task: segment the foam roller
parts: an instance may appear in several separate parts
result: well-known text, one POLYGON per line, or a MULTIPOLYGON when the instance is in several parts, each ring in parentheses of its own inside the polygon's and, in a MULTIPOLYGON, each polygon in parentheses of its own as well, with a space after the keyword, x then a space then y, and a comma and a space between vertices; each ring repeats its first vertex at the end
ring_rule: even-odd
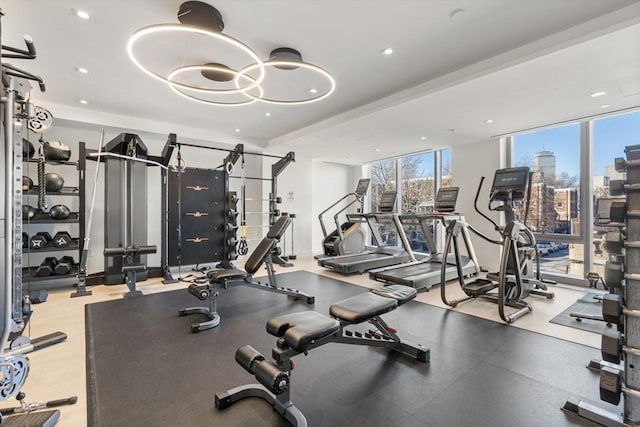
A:
POLYGON ((259 352, 249 345, 243 345, 237 349, 235 355, 235 359, 237 363, 245 369, 248 373, 254 374, 255 370, 255 365, 265 360, 264 356, 259 352))
POLYGON ((283 371, 269 361, 264 360, 255 365, 255 378, 271 392, 277 395, 282 393, 288 389, 289 385, 289 374, 283 371))

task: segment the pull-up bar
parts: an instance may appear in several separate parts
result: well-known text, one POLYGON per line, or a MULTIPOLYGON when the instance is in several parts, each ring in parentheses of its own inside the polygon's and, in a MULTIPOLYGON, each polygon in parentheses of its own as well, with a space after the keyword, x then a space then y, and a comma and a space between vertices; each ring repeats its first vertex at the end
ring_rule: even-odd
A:
MULTIPOLYGON (((188 143, 177 142, 177 144, 183 147, 189 147, 205 149, 223 151, 230 153, 234 153, 235 150, 201 145, 188 143)), ((286 158, 288 156, 281 156, 250 151, 246 151, 242 150, 241 154, 245 154, 252 155, 267 157, 282 159, 286 158)))

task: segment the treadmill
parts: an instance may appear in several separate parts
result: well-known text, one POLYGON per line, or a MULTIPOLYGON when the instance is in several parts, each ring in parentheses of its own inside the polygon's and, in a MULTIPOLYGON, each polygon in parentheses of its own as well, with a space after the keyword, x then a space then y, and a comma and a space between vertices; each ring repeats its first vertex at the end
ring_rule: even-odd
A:
POLYGON ((393 211, 397 195, 397 191, 387 191, 382 194, 379 204, 379 211, 374 213, 358 214, 347 214, 349 221, 356 222, 366 222, 371 230, 377 245, 375 249, 366 251, 362 253, 319 259, 318 265, 343 274, 362 273, 369 270, 407 262, 416 261, 397 214, 393 211), (380 223, 391 223, 397 233, 402 246, 398 247, 385 246, 379 230, 380 223))
MULTIPOLYGON (((444 187, 439 189, 437 194, 433 213, 400 215, 399 218, 402 224, 417 224, 423 235, 428 249, 431 255, 421 261, 371 270, 369 274, 370 279, 390 284, 399 284, 412 287, 419 290, 424 289, 428 290, 441 282, 441 271, 443 259, 443 254, 439 253, 431 235, 430 226, 440 221, 445 228, 450 219, 463 220, 465 219, 455 211, 459 187, 444 187)), ((463 276, 471 276, 479 273, 480 271, 468 233, 463 236, 471 253, 466 256, 461 256, 463 276)), ((446 258, 447 265, 445 279, 449 281, 458 278, 455 256, 450 253, 446 258)))

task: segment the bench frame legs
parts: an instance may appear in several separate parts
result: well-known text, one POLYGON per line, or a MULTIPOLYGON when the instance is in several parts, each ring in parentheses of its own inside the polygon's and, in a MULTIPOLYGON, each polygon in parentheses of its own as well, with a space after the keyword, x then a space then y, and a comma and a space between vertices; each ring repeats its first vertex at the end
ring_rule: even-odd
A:
MULTIPOLYGON (((268 283, 254 282, 250 275, 242 278, 228 279, 221 283, 222 287, 226 289, 230 285, 242 285, 262 290, 280 294, 284 294, 297 300, 304 299, 309 304, 315 304, 315 296, 304 293, 296 289, 280 287, 277 286, 277 282, 270 254, 265 261, 266 268, 268 276, 268 283)), ((192 323, 190 332, 195 333, 216 327, 220 324, 220 317, 217 311, 217 299, 219 292, 218 283, 209 283, 202 286, 207 288, 208 294, 209 307, 193 307, 180 310, 178 315, 183 316, 194 314, 200 314, 206 316, 209 320, 197 323, 192 323)))
POLYGON ((290 400, 290 391, 289 387, 283 394, 275 395, 267 390, 265 387, 259 384, 248 384, 231 389, 225 392, 219 393, 215 395, 215 405, 218 410, 222 410, 228 408, 234 403, 248 397, 258 397, 268 402, 273 408, 276 411, 294 426, 301 427, 306 427, 307 423, 306 419, 302 413, 290 400))

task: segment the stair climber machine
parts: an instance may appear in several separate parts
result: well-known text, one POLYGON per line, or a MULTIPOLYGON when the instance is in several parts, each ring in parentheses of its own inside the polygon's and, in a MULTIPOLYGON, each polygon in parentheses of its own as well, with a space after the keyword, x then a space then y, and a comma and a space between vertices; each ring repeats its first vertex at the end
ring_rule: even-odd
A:
MULTIPOLYGON (((535 237, 525 225, 528 211, 531 187, 530 178, 530 171, 528 167, 518 167, 497 170, 494 176, 488 207, 489 211, 504 212, 505 218, 505 226, 501 227, 478 209, 477 203, 483 183, 484 176, 480 181, 473 205, 477 212, 494 225, 496 231, 500 233, 501 240, 495 240, 485 235, 463 221, 452 220, 447 227, 444 253, 448 253, 452 243, 454 254, 457 260, 458 281, 467 297, 451 301, 446 298, 446 286, 441 286, 441 297, 443 302, 451 307, 456 307, 459 303, 473 299, 481 298, 497 303, 500 317, 505 323, 512 323, 520 317, 531 312, 532 308, 524 299, 531 294, 543 296, 549 299, 554 297, 553 292, 547 290, 546 283, 555 283, 540 277, 540 267, 535 237), (470 230, 482 239, 502 247, 499 269, 498 273, 488 273, 485 278, 480 278, 467 282, 462 271, 458 238, 461 234, 465 236, 465 230, 470 230), (515 203, 525 201, 524 212, 524 222, 516 221, 515 203), (516 309, 508 313, 504 310, 508 306, 516 309), (534 259, 536 263, 535 274, 533 265, 534 259)), ((446 279, 446 264, 442 264, 441 277, 443 284, 446 279)), ((466 236, 463 241, 468 244, 466 236)))
POLYGON ((408 262, 416 261, 397 214, 394 209, 397 193, 396 191, 386 191, 381 195, 378 212, 358 214, 347 214, 349 221, 356 222, 366 222, 369 227, 378 247, 359 254, 355 254, 318 259, 318 265, 343 274, 360 273, 373 269, 408 262), (380 232, 380 224, 391 224, 393 229, 397 234, 401 246, 386 246, 380 232))
POLYGON ((348 194, 341 198, 319 214, 318 218, 320 222, 323 234, 323 246, 324 254, 316 256, 316 260, 328 257, 360 253, 365 251, 366 232, 362 229, 360 222, 345 221, 340 224, 339 215, 355 204, 359 202, 360 206, 359 212, 363 211, 364 198, 369 187, 370 179, 360 179, 354 192, 348 194), (341 203, 350 198, 354 198, 348 203, 336 212, 333 218, 335 223, 335 229, 328 235, 323 218, 323 215, 341 203))
MULTIPOLYGON (((386 267, 369 271, 370 279, 391 284, 398 284, 412 287, 418 290, 423 289, 429 290, 433 286, 441 283, 441 265, 443 261, 443 254, 439 252, 432 236, 431 228, 440 222, 444 228, 452 220, 464 221, 464 217, 455 212, 459 187, 443 187, 438 190, 434 205, 434 212, 418 214, 399 215, 400 222, 404 225, 417 225, 424 239, 429 254, 426 258, 413 262, 386 267)), ((468 241, 469 255, 460 257, 463 274, 467 276, 478 275, 480 271, 472 245, 467 236, 463 236, 468 241)), ((446 258, 446 281, 457 278, 456 257, 450 253, 446 258)), ((468 233, 465 229, 462 233, 468 233)))

